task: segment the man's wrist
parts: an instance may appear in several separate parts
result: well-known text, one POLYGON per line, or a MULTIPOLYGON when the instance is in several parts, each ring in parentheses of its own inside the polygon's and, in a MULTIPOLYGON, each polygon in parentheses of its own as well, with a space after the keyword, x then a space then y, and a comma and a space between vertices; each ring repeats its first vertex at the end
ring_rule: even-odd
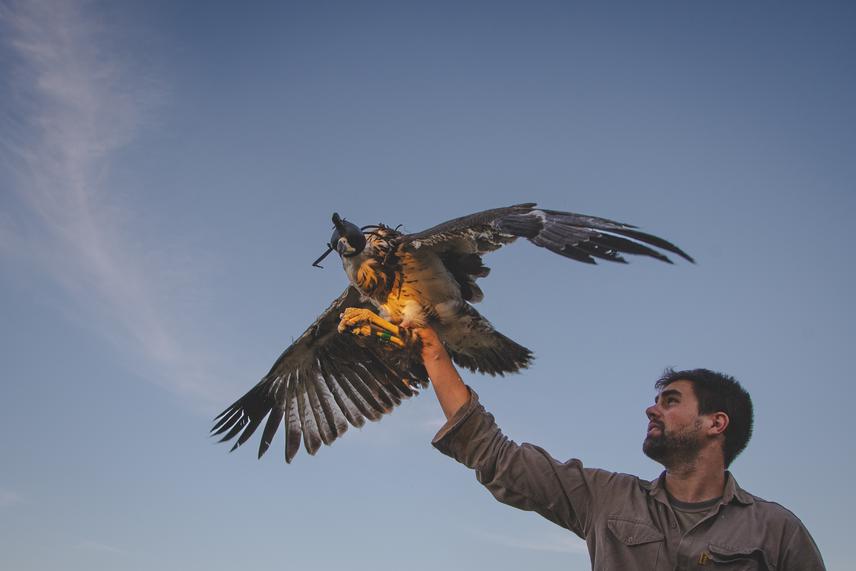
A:
POLYGON ((445 360, 449 360, 448 352, 441 346, 439 347, 425 347, 422 352, 422 358, 424 363, 427 364, 430 362, 436 362, 445 360))
POLYGON ((436 332, 431 327, 424 327, 416 330, 422 343, 422 349, 421 356, 424 363, 435 362, 449 358, 444 346, 436 332))

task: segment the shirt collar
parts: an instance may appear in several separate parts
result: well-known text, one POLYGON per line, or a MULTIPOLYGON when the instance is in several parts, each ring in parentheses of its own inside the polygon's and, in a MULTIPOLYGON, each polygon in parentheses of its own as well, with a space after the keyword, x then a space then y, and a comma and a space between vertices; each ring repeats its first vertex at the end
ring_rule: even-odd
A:
MULTIPOLYGON (((754 503, 754 498, 740 487, 731 473, 726 471, 726 480, 721 501, 721 504, 725 505, 734 502, 744 505, 749 505, 754 503)), ((642 486, 648 493, 653 498, 665 504, 669 503, 667 494, 665 488, 665 477, 666 473, 664 470, 657 479, 647 482, 643 482, 642 486)))
POLYGON ((749 505, 754 503, 754 499, 752 495, 748 493, 737 484, 736 480, 730 472, 726 470, 726 483, 723 496, 723 503, 729 503, 733 501, 745 505, 749 505))

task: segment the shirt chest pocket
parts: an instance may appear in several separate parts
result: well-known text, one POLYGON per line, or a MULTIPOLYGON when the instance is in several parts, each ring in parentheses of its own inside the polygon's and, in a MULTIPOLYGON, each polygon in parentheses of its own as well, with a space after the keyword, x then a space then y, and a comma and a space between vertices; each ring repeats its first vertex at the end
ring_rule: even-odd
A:
POLYGON ((711 543, 708 550, 710 561, 714 566, 714 569, 726 571, 759 571, 772 570, 773 568, 769 563, 763 550, 758 547, 738 547, 719 545, 711 543))
POLYGON ((609 517, 607 521, 607 544, 601 552, 608 563, 604 569, 655 569, 664 541, 664 535, 649 523, 620 517, 609 517))

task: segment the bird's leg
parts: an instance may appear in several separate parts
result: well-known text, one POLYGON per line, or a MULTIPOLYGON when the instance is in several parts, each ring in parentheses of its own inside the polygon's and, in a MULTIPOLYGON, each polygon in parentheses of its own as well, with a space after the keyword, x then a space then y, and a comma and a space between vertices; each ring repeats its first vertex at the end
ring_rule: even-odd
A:
POLYGON ((366 324, 373 325, 395 335, 399 335, 399 327, 396 325, 380 317, 380 316, 368 309, 349 307, 340 315, 341 319, 338 329, 342 333, 347 327, 359 324, 366 324))
POLYGON ((408 345, 407 340, 411 337, 410 332, 393 324, 367 309, 361 308, 346 308, 341 315, 341 319, 337 329, 341 333, 348 331, 357 336, 376 339, 395 348, 404 348, 408 345))

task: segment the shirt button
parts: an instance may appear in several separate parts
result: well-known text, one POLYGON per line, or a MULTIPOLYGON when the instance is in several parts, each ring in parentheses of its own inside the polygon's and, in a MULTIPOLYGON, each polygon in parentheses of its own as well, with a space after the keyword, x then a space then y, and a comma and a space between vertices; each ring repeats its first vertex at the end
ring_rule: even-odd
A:
POLYGON ((672 522, 671 525, 671 526, 673 529, 677 527, 677 526, 676 522, 672 522))

